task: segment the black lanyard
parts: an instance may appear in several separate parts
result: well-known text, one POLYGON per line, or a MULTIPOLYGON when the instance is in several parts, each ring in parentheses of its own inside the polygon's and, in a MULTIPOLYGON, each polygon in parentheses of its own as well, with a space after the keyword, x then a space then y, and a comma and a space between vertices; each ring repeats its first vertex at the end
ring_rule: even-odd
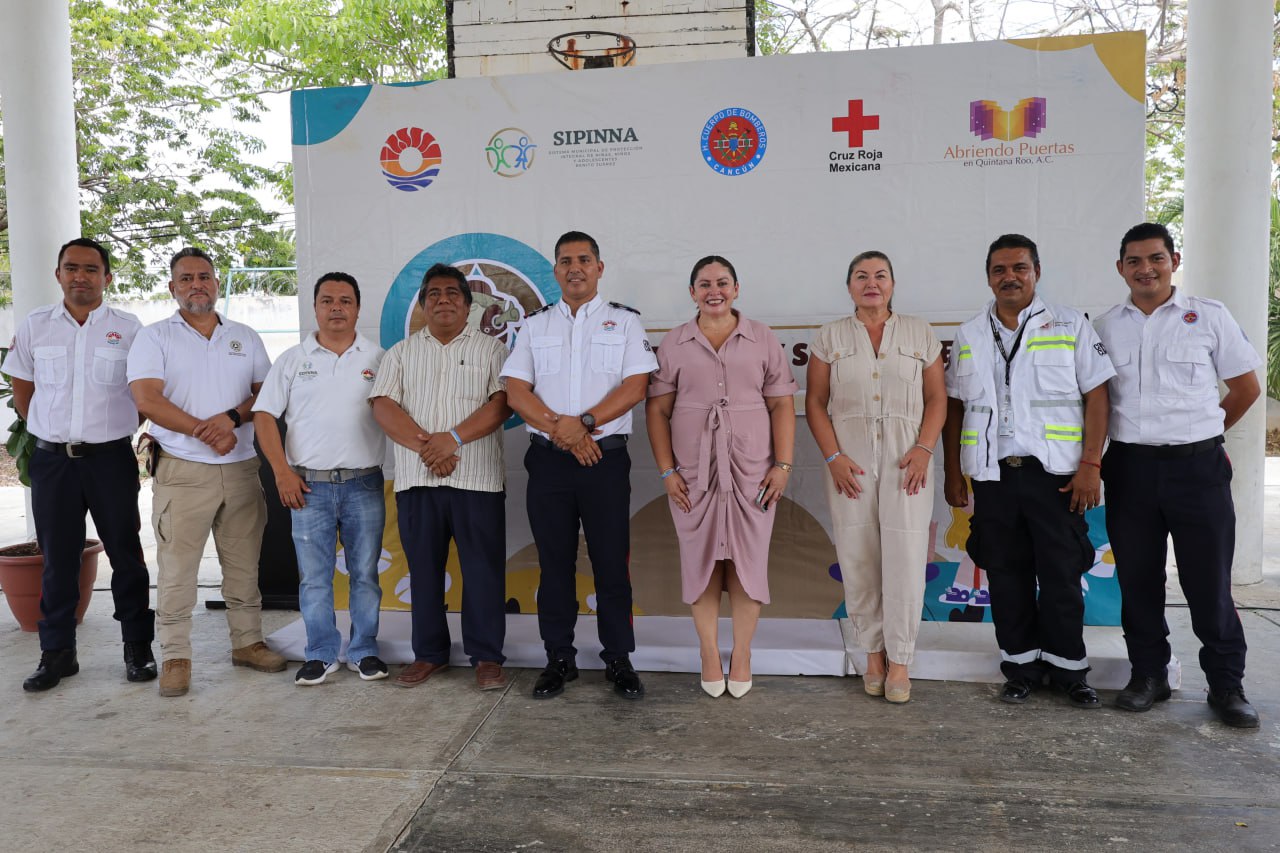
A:
POLYGON ((1024 318, 1017 331, 1011 351, 1006 351, 1001 335, 992 316, 988 313, 988 318, 996 345, 1005 363, 1005 382, 1007 389, 1010 385, 1011 361, 1017 353, 1020 347, 1027 323, 1034 317, 1044 312, 1043 308, 1024 318))

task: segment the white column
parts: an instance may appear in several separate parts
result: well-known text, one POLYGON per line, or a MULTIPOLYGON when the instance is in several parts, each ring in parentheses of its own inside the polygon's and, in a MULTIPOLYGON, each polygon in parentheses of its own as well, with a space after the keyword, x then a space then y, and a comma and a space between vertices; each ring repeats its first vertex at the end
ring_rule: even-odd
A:
POLYGON ((34 307, 59 300, 62 294, 53 276, 59 246, 80 234, 78 177, 72 81, 69 10, 66 0, 0 0, 0 108, 3 118, 9 227, 8 236, 14 297, 15 325, 34 307))
MULTIPOLYGON (((1186 284, 1191 293, 1223 300, 1264 359, 1266 338, 1272 102, 1272 0, 1190 0, 1188 14, 1185 221, 1186 284)), ((1263 493, 1265 406, 1261 399, 1227 435, 1226 447, 1234 465, 1233 493, 1238 521, 1233 581, 1238 584, 1262 581, 1263 493)))

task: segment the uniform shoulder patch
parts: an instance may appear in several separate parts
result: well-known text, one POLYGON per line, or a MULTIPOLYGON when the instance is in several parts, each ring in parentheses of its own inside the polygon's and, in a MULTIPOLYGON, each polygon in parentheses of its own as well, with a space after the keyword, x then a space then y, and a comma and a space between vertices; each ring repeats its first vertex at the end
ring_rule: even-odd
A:
POLYGON ((526 315, 526 319, 536 316, 547 311, 552 308, 555 303, 551 303, 543 306, 527 314, 526 315))
POLYGON ((637 315, 641 315, 640 311, 632 307, 618 302, 610 301, 608 304, 612 307, 623 310, 628 311, 637 315))

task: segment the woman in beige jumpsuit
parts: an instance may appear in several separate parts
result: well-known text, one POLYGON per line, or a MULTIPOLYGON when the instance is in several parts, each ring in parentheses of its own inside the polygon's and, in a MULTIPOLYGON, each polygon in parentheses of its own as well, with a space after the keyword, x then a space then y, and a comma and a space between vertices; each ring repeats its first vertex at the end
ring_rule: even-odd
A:
POLYGON ((922 608, 933 500, 932 453, 945 419, 946 403, 941 347, 927 322, 891 310, 894 281, 891 263, 885 254, 871 250, 855 257, 848 270, 847 287, 855 305, 854 315, 822 326, 811 345, 807 374, 806 417, 828 468, 827 490, 848 612, 868 659, 863 685, 867 693, 898 703, 910 700, 909 666, 913 659, 922 608))

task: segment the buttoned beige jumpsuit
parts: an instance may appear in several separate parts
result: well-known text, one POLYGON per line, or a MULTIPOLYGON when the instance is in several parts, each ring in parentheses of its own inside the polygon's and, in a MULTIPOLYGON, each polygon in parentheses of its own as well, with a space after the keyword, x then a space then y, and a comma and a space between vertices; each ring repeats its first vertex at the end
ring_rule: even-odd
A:
POLYGON ((811 355, 831 364, 829 412, 841 451, 866 472, 858 477, 862 490, 855 500, 839 494, 829 476, 825 479, 837 553, 846 595, 846 607, 861 646, 868 652, 886 651, 891 662, 911 664, 921 617, 936 472, 931 464, 926 486, 913 496, 903 489, 905 471, 898 466, 906 452, 917 442, 924 411, 923 370, 938 357, 942 348, 929 325, 919 318, 893 313, 886 322, 878 355, 863 324, 852 316, 821 327, 811 346, 811 355))

